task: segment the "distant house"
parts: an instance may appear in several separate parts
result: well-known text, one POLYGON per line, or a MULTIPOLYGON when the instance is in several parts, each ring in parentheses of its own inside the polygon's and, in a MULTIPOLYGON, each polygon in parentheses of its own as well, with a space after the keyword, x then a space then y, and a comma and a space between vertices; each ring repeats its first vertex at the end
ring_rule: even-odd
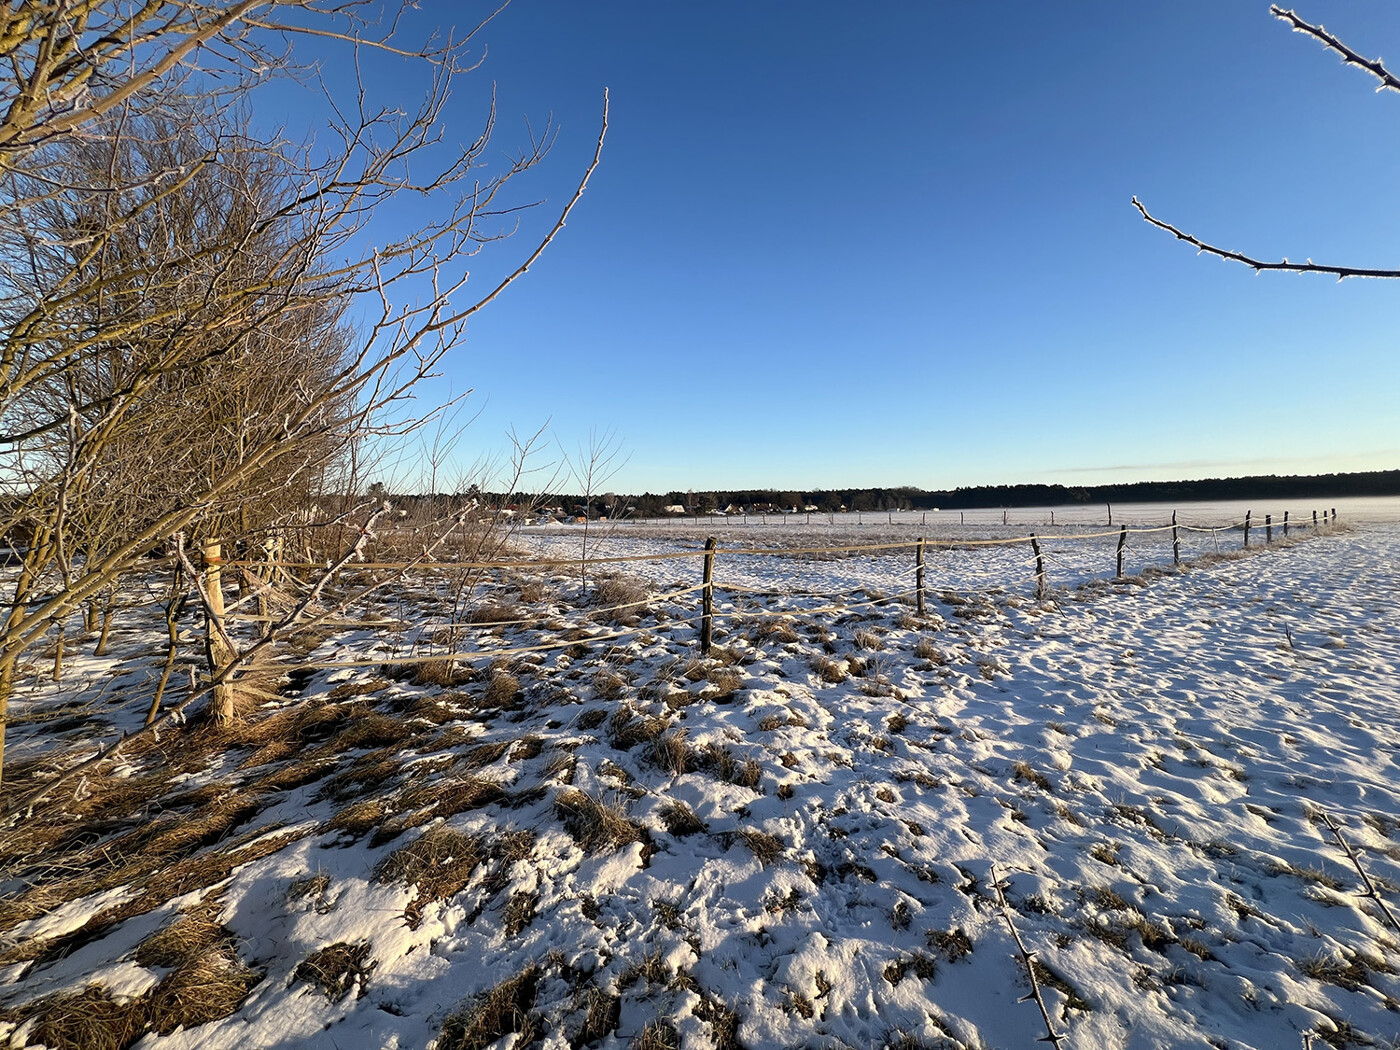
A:
POLYGON ((688 513, 687 509, 683 505, 674 504, 663 507, 663 513, 673 515, 684 515, 688 513))

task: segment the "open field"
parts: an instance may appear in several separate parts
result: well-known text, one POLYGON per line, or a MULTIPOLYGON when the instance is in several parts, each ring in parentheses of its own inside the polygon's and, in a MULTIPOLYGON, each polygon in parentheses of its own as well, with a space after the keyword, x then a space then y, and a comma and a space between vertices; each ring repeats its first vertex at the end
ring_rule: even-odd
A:
MULTIPOLYGON (((1342 513, 1350 528, 1173 572, 1159 532, 1135 536, 1126 580, 1110 583, 1115 540, 1071 541, 1069 534, 1104 530, 1085 520, 1049 538, 1051 598, 1037 602, 1025 547, 970 547, 929 554, 930 614, 871 599, 903 592, 911 556, 718 558, 716 649, 703 660, 695 650, 695 595, 654 597, 699 582, 696 560, 628 564, 653 597, 607 618, 592 614, 638 585, 613 579, 586 599, 568 570, 508 578, 480 600, 493 616, 450 635, 438 581, 411 579, 253 674, 244 723, 222 730, 191 720, 39 806, 0 837, 0 1037, 15 1045, 210 1047, 698 1047, 1028 1047, 1047 1034, 1007 919, 1032 951, 1049 1022, 1068 1048, 1301 1047, 1306 1031, 1332 1046, 1392 1045, 1400 1034, 1400 937, 1324 823, 1334 818, 1386 904, 1400 907, 1400 799, 1394 762, 1400 710, 1400 526, 1342 513), (442 657, 453 650, 511 652, 454 665, 442 657)), ((6 792, 12 798, 106 737, 140 727, 165 648, 157 609, 121 620, 106 658, 77 643, 64 683, 43 683, 38 660, 16 705, 6 792)), ((611 555, 695 548, 699 533, 618 530, 591 553, 611 555)), ((823 541, 905 542, 914 522, 823 532, 823 541)), ((523 533, 522 543, 555 557, 574 555, 571 532, 523 533)), ((998 516, 958 534, 965 539, 1024 534, 998 516)), ((1184 556, 1213 555, 1216 534, 1199 533, 1184 556)), ((730 522, 720 547, 754 544, 730 522)))

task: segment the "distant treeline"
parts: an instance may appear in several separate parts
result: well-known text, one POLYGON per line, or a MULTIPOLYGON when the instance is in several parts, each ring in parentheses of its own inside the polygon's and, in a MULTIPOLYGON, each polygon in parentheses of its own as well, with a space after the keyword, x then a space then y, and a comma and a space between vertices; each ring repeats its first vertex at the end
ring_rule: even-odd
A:
MULTIPOLYGON (((573 514, 587 507, 594 516, 661 517, 682 506, 689 515, 733 508, 758 513, 815 507, 818 512, 855 511, 1004 508, 1050 505, 1114 503, 1180 503, 1198 501, 1311 499, 1400 495, 1400 470, 1301 476, 1261 476, 1183 481, 1150 481, 1087 486, 1033 484, 967 487, 932 492, 913 487, 811 490, 724 490, 629 494, 616 493, 596 494, 586 501, 582 494, 511 493, 504 501, 518 507, 549 507, 573 514)), ((407 497, 408 502, 417 503, 425 497, 407 497)))

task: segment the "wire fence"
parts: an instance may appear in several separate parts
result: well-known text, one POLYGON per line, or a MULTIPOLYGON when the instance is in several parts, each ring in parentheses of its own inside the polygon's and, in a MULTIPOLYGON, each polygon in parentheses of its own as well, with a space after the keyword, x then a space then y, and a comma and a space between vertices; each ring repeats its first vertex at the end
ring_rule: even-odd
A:
MULTIPOLYGON (((587 607, 592 630, 575 626, 567 638, 557 637, 557 611, 492 617, 429 619, 413 625, 414 641, 388 655, 303 661, 285 666, 292 673, 447 661, 466 664, 613 641, 658 630, 658 626, 615 625, 641 609, 666 610, 668 627, 695 624, 700 652, 709 652, 715 624, 754 611, 755 602, 768 602, 770 615, 807 617, 891 606, 922 614, 933 600, 1021 591, 1040 600, 1099 579, 1140 581, 1142 572, 1189 564, 1208 557, 1317 534, 1336 525, 1335 510, 1310 517, 1255 520, 1252 515, 1222 524, 1176 523, 1101 528, 1068 526, 999 536, 961 536, 802 546, 723 546, 712 536, 704 546, 586 557, 552 556, 475 561, 365 561, 344 566, 345 574, 410 571, 448 579, 464 573, 532 573, 587 576, 620 569, 661 588, 661 592, 587 607), (500 637, 507 629, 521 632, 507 644, 464 647, 423 643, 423 639, 446 636, 454 644, 471 635, 500 637), (685 565, 701 561, 699 582, 684 581, 685 565)), ((222 563, 252 574, 327 568, 310 562, 235 560, 222 563)), ((374 621, 346 619, 333 622, 347 627, 411 626, 385 618, 374 621)), ((234 604, 228 619, 249 621, 267 618, 243 613, 234 604)))

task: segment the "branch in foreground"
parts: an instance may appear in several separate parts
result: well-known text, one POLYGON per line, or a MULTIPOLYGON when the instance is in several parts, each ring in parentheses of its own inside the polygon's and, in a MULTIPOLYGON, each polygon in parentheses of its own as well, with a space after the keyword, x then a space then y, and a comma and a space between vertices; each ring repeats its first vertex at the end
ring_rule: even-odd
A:
POLYGON ((1322 42, 1325 46, 1341 55, 1345 64, 1354 65, 1372 74, 1382 83, 1378 90, 1388 89, 1400 91, 1400 79, 1391 74, 1380 59, 1368 59, 1353 50, 1319 24, 1315 26, 1304 21, 1291 10, 1284 9, 1275 4, 1270 9, 1274 16, 1289 23, 1295 31, 1310 35, 1322 42))
POLYGON ((1238 262, 1253 269, 1258 273, 1268 270, 1301 273, 1318 273, 1336 276, 1339 281, 1349 277, 1400 278, 1400 269, 1386 269, 1362 268, 1313 263, 1310 259, 1303 263, 1294 263, 1285 258, 1277 262, 1261 260, 1233 251, 1209 244, 1150 214, 1143 204, 1134 196, 1131 202, 1147 222, 1196 247, 1199 252, 1238 262))

